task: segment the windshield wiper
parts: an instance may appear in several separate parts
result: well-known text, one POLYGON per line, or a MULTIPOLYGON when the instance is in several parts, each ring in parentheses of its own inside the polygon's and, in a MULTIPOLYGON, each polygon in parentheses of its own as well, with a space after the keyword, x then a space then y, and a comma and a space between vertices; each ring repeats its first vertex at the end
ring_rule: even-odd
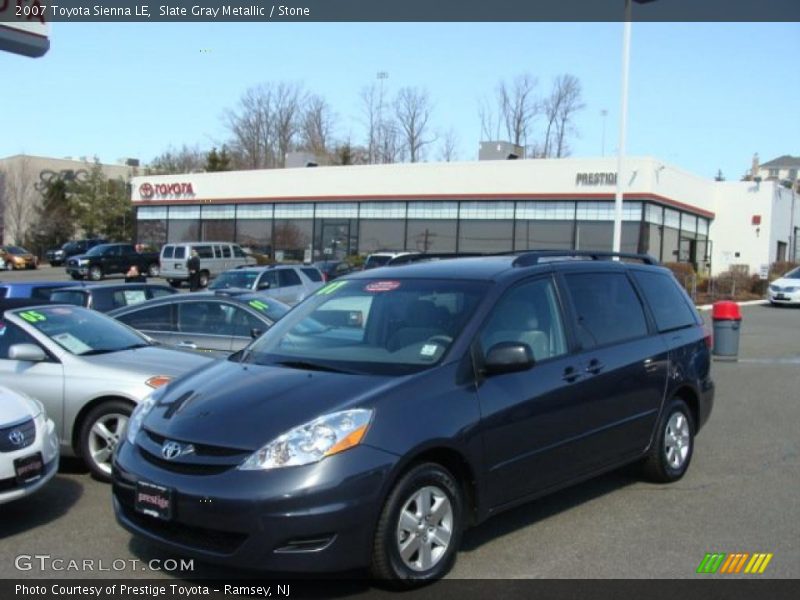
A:
POLYGON ((294 361, 291 360, 287 361, 279 361, 273 364, 296 369, 317 371, 352 374, 353 372, 342 369, 322 364, 306 361, 296 360, 294 361))
POLYGON ((126 347, 112 348, 108 348, 92 349, 87 351, 80 354, 80 356, 86 356, 104 354, 147 347, 152 345, 144 342, 131 345, 126 347))

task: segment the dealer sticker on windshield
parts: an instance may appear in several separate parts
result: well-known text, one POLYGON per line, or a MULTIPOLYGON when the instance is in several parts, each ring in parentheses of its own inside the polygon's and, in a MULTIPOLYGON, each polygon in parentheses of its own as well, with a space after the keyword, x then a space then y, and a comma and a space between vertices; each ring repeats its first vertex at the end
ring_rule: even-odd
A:
POLYGON ((431 357, 435 355, 439 347, 435 344, 425 344, 420 351, 420 355, 426 357, 431 357))
POLYGON ((367 292, 384 292, 391 291, 395 290, 401 286, 400 281, 380 281, 372 282, 366 285, 364 289, 367 292))

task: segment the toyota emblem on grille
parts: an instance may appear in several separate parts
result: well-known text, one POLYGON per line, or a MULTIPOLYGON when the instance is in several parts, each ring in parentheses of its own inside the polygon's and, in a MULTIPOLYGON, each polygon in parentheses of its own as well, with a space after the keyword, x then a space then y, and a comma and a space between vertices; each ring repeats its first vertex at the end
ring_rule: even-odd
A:
POLYGON ((168 440, 162 445, 161 452, 162 457, 167 460, 172 460, 184 455, 194 453, 194 446, 191 444, 183 445, 175 441, 168 440))
POLYGON ((22 445, 25 441, 25 436, 23 432, 18 429, 14 429, 8 436, 9 441, 14 445, 18 446, 22 445))

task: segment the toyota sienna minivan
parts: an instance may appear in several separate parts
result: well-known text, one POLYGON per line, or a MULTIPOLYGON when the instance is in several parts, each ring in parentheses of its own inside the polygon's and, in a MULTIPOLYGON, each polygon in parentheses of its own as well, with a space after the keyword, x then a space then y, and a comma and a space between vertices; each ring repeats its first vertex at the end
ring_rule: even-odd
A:
POLYGON ((680 479, 691 463, 695 435, 709 417, 715 392, 710 373, 710 340, 695 309, 670 272, 645 256, 576 252, 531 252, 517 255, 441 260, 374 269, 333 281, 298 306, 245 350, 159 389, 136 409, 113 461, 113 504, 118 521, 129 531, 181 553, 222 564, 275 571, 336 571, 369 566, 374 577, 411 585, 443 576, 455 561, 463 530, 500 512, 589 477, 631 463, 639 463, 646 478, 665 483, 680 479))

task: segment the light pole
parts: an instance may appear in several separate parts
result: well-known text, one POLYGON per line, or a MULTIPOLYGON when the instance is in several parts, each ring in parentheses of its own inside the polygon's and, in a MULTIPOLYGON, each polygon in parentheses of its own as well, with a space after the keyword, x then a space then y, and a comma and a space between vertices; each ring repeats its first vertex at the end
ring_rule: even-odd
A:
POLYGON ((613 238, 613 252, 620 252, 623 208, 623 169, 625 150, 628 101, 628 88, 631 30, 631 11, 632 1, 642 5, 656 0, 625 0, 623 39, 621 102, 619 137, 618 149, 613 238))

